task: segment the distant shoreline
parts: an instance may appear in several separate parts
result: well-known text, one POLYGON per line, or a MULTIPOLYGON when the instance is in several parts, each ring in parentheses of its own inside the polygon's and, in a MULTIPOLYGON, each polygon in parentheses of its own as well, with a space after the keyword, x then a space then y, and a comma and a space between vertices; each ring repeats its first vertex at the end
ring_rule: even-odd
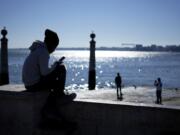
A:
MULTIPOLYGON (((159 50, 144 49, 138 50, 135 48, 128 48, 114 47, 110 48, 106 47, 97 47, 96 50, 99 51, 133 51, 131 52, 135 51, 138 52, 136 51, 141 52, 180 52, 180 49, 172 49, 174 50, 168 49, 161 49, 163 50, 159 49, 161 50, 157 49, 159 50)), ((65 48, 61 47, 63 48, 57 48, 57 50, 72 50, 77 51, 75 50, 80 51, 78 50, 83 51, 87 51, 90 49, 88 48, 83 48, 81 47, 77 48, 79 47, 75 48, 65 48)), ((28 50, 28 48, 9 48, 9 50, 28 50)))

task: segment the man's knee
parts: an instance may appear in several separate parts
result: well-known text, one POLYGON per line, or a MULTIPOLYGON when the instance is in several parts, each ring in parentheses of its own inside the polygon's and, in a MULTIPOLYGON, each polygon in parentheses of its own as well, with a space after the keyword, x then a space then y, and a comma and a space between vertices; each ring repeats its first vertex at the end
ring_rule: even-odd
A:
POLYGON ((63 65, 59 65, 58 70, 63 73, 66 73, 66 66, 62 64, 63 65))

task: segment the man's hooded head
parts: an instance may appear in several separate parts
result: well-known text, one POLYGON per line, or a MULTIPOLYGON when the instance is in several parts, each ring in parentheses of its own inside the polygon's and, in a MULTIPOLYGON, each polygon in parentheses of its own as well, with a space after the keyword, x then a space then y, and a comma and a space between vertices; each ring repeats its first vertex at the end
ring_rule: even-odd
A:
POLYGON ((51 30, 47 29, 45 31, 45 35, 44 42, 45 42, 49 53, 55 52, 54 51, 58 45, 59 43, 59 39, 57 33, 51 30))

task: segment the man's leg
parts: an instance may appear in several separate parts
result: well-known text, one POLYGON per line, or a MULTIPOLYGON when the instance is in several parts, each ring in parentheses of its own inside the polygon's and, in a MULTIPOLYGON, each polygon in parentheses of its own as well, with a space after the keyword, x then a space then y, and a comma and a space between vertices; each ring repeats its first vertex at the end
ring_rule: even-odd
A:
POLYGON ((161 91, 158 90, 157 93, 158 104, 161 104, 161 91))
POLYGON ((56 69, 52 71, 52 72, 45 76, 41 77, 41 79, 40 84, 43 89, 47 88, 51 90, 51 91, 44 106, 42 110, 42 116, 44 120, 48 122, 48 121, 52 121, 56 120, 58 121, 62 121, 63 118, 61 114, 58 110, 57 99, 60 98, 60 94, 61 96, 63 91, 59 91, 58 81, 59 73, 58 68, 56 68, 56 69))
POLYGON ((66 67, 63 65, 59 65, 58 67, 57 65, 56 71, 57 69, 56 73, 57 71, 57 78, 55 79, 57 79, 56 83, 56 87, 54 91, 59 93, 63 95, 64 93, 65 86, 66 80, 66 67))
MULTIPOLYGON (((64 91, 65 87, 66 77, 66 69, 64 65, 58 65, 55 70, 50 73, 47 77, 51 78, 51 81, 46 83, 50 83, 51 87, 53 90, 49 96, 46 104, 44 108, 44 117, 47 121, 47 123, 50 121, 55 124, 55 126, 57 125, 62 127, 63 129, 62 125, 68 125, 67 127, 74 127, 70 129, 74 129, 75 125, 75 124, 66 118, 64 113, 60 110, 61 107, 70 103, 71 103, 76 96, 76 94, 74 93, 69 95, 65 95, 64 91)), ((66 126, 64 127, 65 129, 66 127, 66 126)), ((54 124, 52 125, 53 126, 54 124)))
POLYGON ((53 90, 54 94, 57 94, 58 96, 60 95, 64 95, 65 84, 66 80, 66 69, 64 65, 58 65, 52 72, 45 76, 41 77, 40 83, 39 83, 41 88, 44 89, 48 89, 46 88, 53 90))
POLYGON ((161 90, 159 93, 159 103, 162 104, 162 99, 161 90))
POLYGON ((118 87, 117 85, 117 99, 119 99, 118 87))
POLYGON ((158 95, 158 91, 156 89, 156 101, 157 105, 159 102, 158 95))
POLYGON ((63 65, 58 65, 55 70, 54 73, 55 71, 56 77, 56 81, 53 91, 54 89, 54 94, 57 95, 57 98, 56 98, 59 105, 62 105, 67 104, 73 101, 73 100, 76 96, 76 94, 74 93, 70 94, 66 94, 64 93, 66 80, 66 67, 63 65))
POLYGON ((121 84, 120 86, 120 96, 122 97, 121 84))

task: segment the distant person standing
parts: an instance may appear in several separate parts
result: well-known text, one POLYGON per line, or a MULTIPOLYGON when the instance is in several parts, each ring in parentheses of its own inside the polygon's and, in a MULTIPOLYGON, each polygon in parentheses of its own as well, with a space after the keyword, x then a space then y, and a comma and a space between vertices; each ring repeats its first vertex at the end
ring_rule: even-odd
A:
POLYGON ((115 82, 117 89, 117 99, 118 99, 122 98, 122 94, 121 89, 122 80, 120 74, 118 72, 117 75, 115 78, 115 82), (119 93, 120 91, 120 95, 119 93))
POLYGON ((154 86, 156 86, 156 96, 157 98, 156 103, 158 104, 162 104, 162 95, 161 97, 162 93, 162 85, 161 78, 158 78, 156 81, 155 79, 154 86))

